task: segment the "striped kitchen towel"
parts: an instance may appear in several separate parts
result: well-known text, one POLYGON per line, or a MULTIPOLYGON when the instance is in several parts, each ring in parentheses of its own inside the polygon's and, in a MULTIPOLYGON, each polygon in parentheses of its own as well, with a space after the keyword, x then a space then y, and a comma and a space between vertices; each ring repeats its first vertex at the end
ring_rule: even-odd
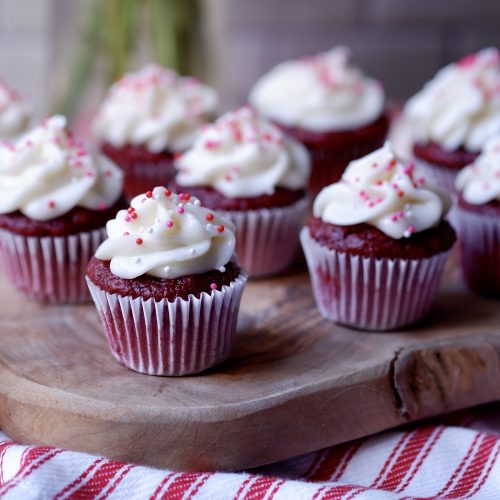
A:
POLYGON ((19 445, 0 432, 0 497, 7 499, 50 499, 81 498, 138 499, 300 499, 340 499, 344 500, 383 499, 460 499, 464 498, 485 499, 500 499, 500 404, 488 406, 332 447, 254 470, 238 473, 186 473, 161 470, 114 461, 99 457, 47 447, 36 447, 19 445))

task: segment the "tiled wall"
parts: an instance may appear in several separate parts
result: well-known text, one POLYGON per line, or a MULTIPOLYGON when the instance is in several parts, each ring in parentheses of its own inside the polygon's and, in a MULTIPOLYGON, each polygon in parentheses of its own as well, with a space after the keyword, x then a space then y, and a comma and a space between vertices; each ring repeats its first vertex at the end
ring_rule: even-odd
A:
MULTIPOLYGON (((203 48, 211 68, 208 78, 220 88, 225 108, 238 105, 245 100, 248 90, 256 78, 276 63, 285 59, 314 53, 339 44, 351 45, 356 61, 368 72, 384 81, 389 94, 396 98, 404 98, 410 95, 443 64, 466 53, 488 45, 500 46, 500 0, 201 0, 205 10, 205 36, 203 48)), ((76 40, 78 9, 85 5, 85 0, 0 0, 0 75, 32 100, 39 115, 50 110, 50 99, 58 90, 58 75, 65 70, 76 40)))
POLYGON ((390 96, 401 99, 410 96, 445 63, 484 46, 494 45, 500 47, 500 0, 228 0, 207 0, 220 10, 225 18, 224 42, 217 47, 217 83, 225 95, 227 107, 243 102, 252 83, 258 76, 281 60, 314 53, 339 44, 349 45, 353 50, 355 60, 369 73, 381 79, 384 83, 390 96))

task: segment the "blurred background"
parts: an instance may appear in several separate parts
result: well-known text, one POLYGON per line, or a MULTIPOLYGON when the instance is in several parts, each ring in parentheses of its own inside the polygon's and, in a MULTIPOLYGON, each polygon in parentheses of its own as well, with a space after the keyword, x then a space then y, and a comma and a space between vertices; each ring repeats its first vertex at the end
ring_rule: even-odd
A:
POLYGON ((382 80, 390 97, 399 100, 409 97, 444 64, 485 46, 500 46, 500 0, 86 0, 0 0, 0 77, 34 104, 37 117, 56 110, 83 119, 93 112, 109 83, 126 70, 135 69, 145 62, 156 61, 197 76, 217 87, 221 96, 223 110, 245 102, 249 88, 260 75, 282 60, 312 54, 342 43, 352 48, 355 61, 368 73, 382 80))

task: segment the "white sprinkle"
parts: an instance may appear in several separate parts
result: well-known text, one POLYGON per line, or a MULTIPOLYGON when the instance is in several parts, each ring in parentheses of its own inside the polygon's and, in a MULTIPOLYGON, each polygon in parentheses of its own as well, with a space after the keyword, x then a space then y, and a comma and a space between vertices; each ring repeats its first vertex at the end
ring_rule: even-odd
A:
POLYGON ((196 250, 194 248, 190 248, 189 250, 189 254, 191 255, 195 255, 196 254, 196 250))
POLYGON ((134 261, 135 264, 140 264, 142 260, 141 259, 140 257, 136 257, 134 261))
POLYGON ((169 266, 165 266, 163 270, 164 270, 165 273, 169 273, 171 269, 171 267, 169 266))
POLYGON ((161 222, 160 218, 156 218, 155 217, 154 222, 158 224, 159 223, 161 222))
POLYGON ((155 228, 151 227, 147 229, 147 233, 152 234, 154 230, 154 229, 155 228))
POLYGON ((201 205, 201 204, 200 200, 196 199, 193 201, 193 205, 196 207, 200 207, 201 205))
POLYGON ((226 271, 226 267, 225 266, 221 266, 219 269, 220 272, 223 273, 226 271))
POLYGON ((206 226, 205 226, 207 231, 211 231, 213 226, 211 225, 213 224, 206 224, 206 226))
POLYGON ((405 238, 409 238, 411 236, 411 232, 410 232, 407 230, 405 230, 403 234, 403 235, 405 238))
POLYGON ((181 202, 180 204, 179 202, 177 206, 180 208, 184 208, 184 203, 181 202))

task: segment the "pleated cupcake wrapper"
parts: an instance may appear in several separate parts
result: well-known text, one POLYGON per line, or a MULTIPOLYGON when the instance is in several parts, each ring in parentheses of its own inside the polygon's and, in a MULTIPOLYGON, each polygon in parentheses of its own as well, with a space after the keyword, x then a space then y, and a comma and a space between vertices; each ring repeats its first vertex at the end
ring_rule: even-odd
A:
POLYGON ((397 329, 417 322, 428 313, 438 288, 443 269, 449 252, 444 252, 425 259, 382 259, 358 256, 330 249, 321 245, 311 237, 308 228, 304 228, 301 233, 301 239, 311 276, 313 292, 320 312, 326 318, 345 325, 365 330, 376 330, 380 331, 397 329))
POLYGON ((97 248, 107 236, 104 227, 96 230, 65 236, 52 237, 48 236, 40 237, 19 235, 7 230, 0 230, 0 250, 6 275, 12 285, 29 297, 42 302, 63 304, 89 302, 91 298, 85 282, 86 267, 97 248))
POLYGON ((458 206, 453 212, 461 250, 461 260, 464 277, 470 288, 480 293, 500 296, 500 219, 494 217, 465 210, 458 206))
POLYGON ((299 244, 299 232, 303 225, 308 203, 308 199, 303 199, 287 207, 244 211, 218 211, 222 215, 228 217, 236 225, 236 251, 239 263, 248 273, 252 277, 261 277, 275 275, 287 269, 295 258, 299 244))
POLYGON ((243 272, 233 283, 209 294, 204 292, 197 298, 191 294, 187 300, 178 298, 173 301, 136 298, 109 293, 97 286, 87 277, 87 283, 99 314, 111 352, 118 362, 135 371, 151 375, 178 376, 199 373, 227 359, 232 350, 236 329, 239 306, 247 277, 243 272))
POLYGON ((420 159, 416 158, 415 161, 417 168, 425 177, 430 182, 446 190, 450 193, 455 193, 455 181, 459 170, 452 169, 445 167, 428 163, 420 159))

